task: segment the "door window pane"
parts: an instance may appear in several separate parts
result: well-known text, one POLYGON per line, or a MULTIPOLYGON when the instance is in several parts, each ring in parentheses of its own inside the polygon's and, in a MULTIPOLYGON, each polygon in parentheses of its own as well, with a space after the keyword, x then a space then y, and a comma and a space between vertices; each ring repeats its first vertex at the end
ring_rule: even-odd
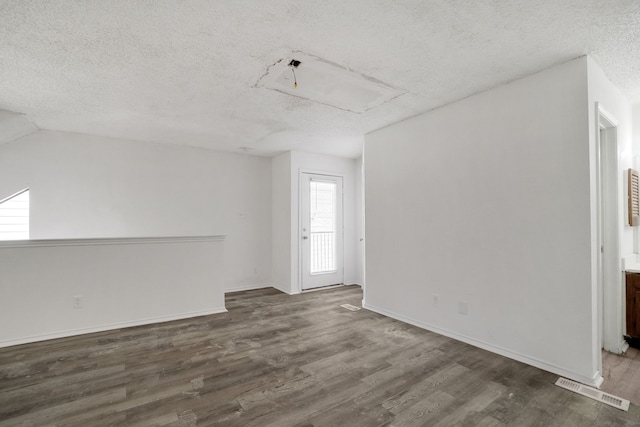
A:
POLYGON ((335 271, 336 267, 336 183, 316 180, 310 180, 310 274, 317 274, 335 271))

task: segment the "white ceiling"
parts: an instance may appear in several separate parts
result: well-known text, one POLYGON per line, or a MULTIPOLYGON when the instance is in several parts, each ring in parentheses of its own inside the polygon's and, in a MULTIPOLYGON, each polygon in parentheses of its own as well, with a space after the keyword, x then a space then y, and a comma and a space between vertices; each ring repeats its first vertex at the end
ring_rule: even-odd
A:
POLYGON ((253 154, 270 155, 292 149, 355 157, 360 154, 363 134, 455 100, 585 54, 591 54, 620 89, 633 103, 640 102, 640 2, 635 0, 476 0, 174 0, 170 1, 130 0, 50 0, 32 1, 0 0, 0 108, 23 114, 40 128, 235 151, 247 146, 253 154), (268 67, 280 59, 290 60, 292 51, 300 51, 343 66, 407 92, 400 96, 361 114, 343 110, 255 86, 268 67))

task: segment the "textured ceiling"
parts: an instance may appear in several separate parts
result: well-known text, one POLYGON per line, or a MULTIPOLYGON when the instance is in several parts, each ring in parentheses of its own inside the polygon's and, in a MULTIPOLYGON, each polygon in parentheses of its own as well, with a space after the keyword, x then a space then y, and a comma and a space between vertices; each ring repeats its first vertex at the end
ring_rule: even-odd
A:
POLYGON ((608 76, 632 102, 640 102, 640 1, 630 0, 514 0, 510 1, 426 0, 335 0, 311 1, 289 0, 108 0, 22 0, 0 0, 0 109, 22 113, 40 128, 235 151, 247 146, 253 154, 270 155, 292 149, 358 157, 363 134, 452 101, 585 54, 593 55, 608 76), (361 114, 350 112, 254 86, 270 65, 294 51, 301 51, 365 74, 408 93, 361 114))

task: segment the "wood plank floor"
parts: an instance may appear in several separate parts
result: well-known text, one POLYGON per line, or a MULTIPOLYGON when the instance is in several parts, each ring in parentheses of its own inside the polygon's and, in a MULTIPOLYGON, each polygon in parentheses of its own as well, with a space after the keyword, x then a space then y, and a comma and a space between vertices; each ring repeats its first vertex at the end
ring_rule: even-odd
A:
POLYGON ((229 313, 0 349, 0 426, 208 426, 442 426, 640 426, 640 409, 634 405, 626 413, 552 385, 557 376, 365 310, 352 312, 338 306, 344 303, 360 306, 361 288, 349 286, 291 296, 269 289, 228 294, 226 303, 229 313))
POLYGON ((604 381, 601 387, 601 390, 625 399, 640 406, 640 350, 633 348, 629 348, 625 354, 619 355, 603 351, 603 373, 604 381))

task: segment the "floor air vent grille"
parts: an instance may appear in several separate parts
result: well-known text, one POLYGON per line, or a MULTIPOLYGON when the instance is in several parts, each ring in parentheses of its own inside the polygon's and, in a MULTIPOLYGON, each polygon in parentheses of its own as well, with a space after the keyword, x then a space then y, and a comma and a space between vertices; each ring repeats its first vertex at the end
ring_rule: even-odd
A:
POLYGON ((360 307, 356 307, 356 306, 349 304, 343 304, 339 306, 341 307, 351 311, 356 311, 360 310, 360 307))
POLYGON ((560 378, 556 381, 555 385, 601 402, 622 410, 628 411, 629 407, 629 401, 603 392, 601 391, 581 384, 564 378, 560 378))

